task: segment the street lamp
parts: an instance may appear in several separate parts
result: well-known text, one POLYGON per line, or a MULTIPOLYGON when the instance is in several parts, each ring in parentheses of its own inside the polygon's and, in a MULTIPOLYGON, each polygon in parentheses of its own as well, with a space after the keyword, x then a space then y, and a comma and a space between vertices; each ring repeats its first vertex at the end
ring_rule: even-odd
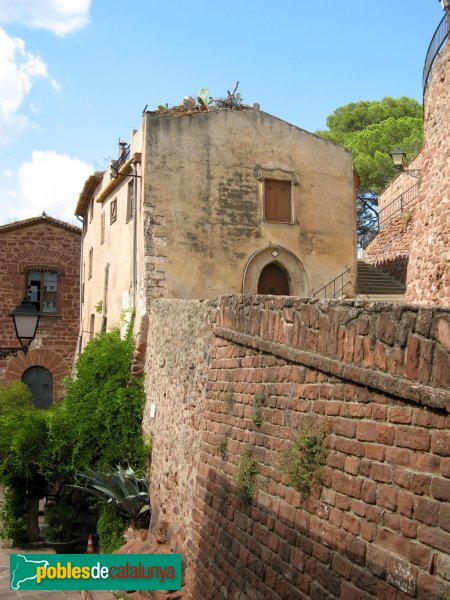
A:
POLYGON ((40 317, 39 313, 34 304, 24 299, 14 310, 10 315, 13 320, 16 336, 20 343, 20 347, 0 348, 0 361, 10 356, 16 356, 21 350, 25 355, 28 351, 29 347, 35 336, 40 317))
POLYGON ((403 150, 398 147, 396 147, 389 153, 395 168, 399 171, 408 173, 415 177, 420 177, 422 174, 422 169, 405 169, 405 160, 406 154, 403 150))

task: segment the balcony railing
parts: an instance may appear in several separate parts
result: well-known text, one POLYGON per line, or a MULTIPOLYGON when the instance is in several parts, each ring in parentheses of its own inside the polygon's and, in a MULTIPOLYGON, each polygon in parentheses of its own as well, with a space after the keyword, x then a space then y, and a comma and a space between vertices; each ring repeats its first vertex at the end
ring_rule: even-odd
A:
POLYGON ((425 93, 433 64, 441 48, 449 36, 449 14, 447 11, 438 26, 434 34, 429 46, 426 57, 423 72, 423 93, 425 93))
POLYGON ((118 160, 111 163, 111 170, 116 173, 118 173, 123 164, 130 158, 130 145, 125 145, 121 147, 120 151, 120 155, 118 160))

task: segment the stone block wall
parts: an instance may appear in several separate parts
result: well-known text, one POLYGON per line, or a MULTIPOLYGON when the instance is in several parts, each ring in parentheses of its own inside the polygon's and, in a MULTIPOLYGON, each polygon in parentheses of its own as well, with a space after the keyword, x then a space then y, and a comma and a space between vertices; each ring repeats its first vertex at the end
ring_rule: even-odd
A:
POLYGON ((450 592, 450 489, 449 382, 450 316, 449 310, 357 302, 314 301, 290 298, 232 296, 219 298, 217 312, 213 301, 198 305, 185 302, 168 311, 169 304, 155 304, 155 324, 167 314, 165 334, 153 336, 150 321, 148 374, 149 392, 158 408, 154 421, 145 416, 155 437, 151 476, 156 513, 151 524, 152 531, 166 530, 172 547, 183 551, 186 564, 184 598, 358 599, 405 598, 441 599, 450 592), (306 498, 288 484, 280 465, 283 450, 292 443, 298 432, 313 427, 325 427, 328 454, 322 482, 306 498), (251 448, 256 462, 256 489, 250 506, 243 506, 236 496, 236 475, 244 449, 251 448), (257 392, 265 394, 259 427, 253 420, 257 392), (151 375, 149 367, 159 362, 158 376, 151 375))
POLYGON ((450 44, 448 40, 440 55, 434 63, 424 100, 424 165, 420 196, 412 232, 412 238, 408 271, 406 298, 408 302, 415 302, 423 304, 431 303, 446 306, 450 305, 450 194, 450 119, 450 44))

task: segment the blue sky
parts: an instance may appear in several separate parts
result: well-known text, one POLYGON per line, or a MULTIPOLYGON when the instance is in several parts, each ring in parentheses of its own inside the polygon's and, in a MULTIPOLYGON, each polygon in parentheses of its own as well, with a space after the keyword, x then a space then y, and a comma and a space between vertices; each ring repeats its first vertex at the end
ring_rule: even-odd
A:
POLYGON ((443 12, 438 0, 345 0, 337 1, 276 0, 249 0, 203 3, 145 0, 0 0, 0 224, 39 214, 44 210, 52 216, 73 221, 73 210, 85 179, 92 170, 105 168, 110 158, 116 158, 118 137, 129 140, 131 130, 140 126, 141 113, 146 104, 151 109, 162 103, 178 104, 184 95, 195 95, 200 88, 207 87, 213 96, 221 96, 239 80, 244 103, 260 103, 261 109, 310 131, 325 127, 326 117, 337 107, 353 101, 410 96, 422 101, 421 78, 426 49, 443 12))

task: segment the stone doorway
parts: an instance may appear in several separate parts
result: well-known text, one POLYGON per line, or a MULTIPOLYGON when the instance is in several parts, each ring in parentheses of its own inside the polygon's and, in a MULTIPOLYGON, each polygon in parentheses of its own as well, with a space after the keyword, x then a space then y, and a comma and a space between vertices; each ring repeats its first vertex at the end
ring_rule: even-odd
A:
POLYGON ((33 366, 25 371, 22 376, 22 380, 29 388, 32 394, 33 401, 35 408, 45 409, 50 407, 53 403, 53 376, 49 370, 41 366, 33 366))
POLYGON ((290 295, 289 278, 285 270, 275 263, 270 263, 262 269, 258 282, 258 294, 271 295, 281 295, 285 296, 290 295))

